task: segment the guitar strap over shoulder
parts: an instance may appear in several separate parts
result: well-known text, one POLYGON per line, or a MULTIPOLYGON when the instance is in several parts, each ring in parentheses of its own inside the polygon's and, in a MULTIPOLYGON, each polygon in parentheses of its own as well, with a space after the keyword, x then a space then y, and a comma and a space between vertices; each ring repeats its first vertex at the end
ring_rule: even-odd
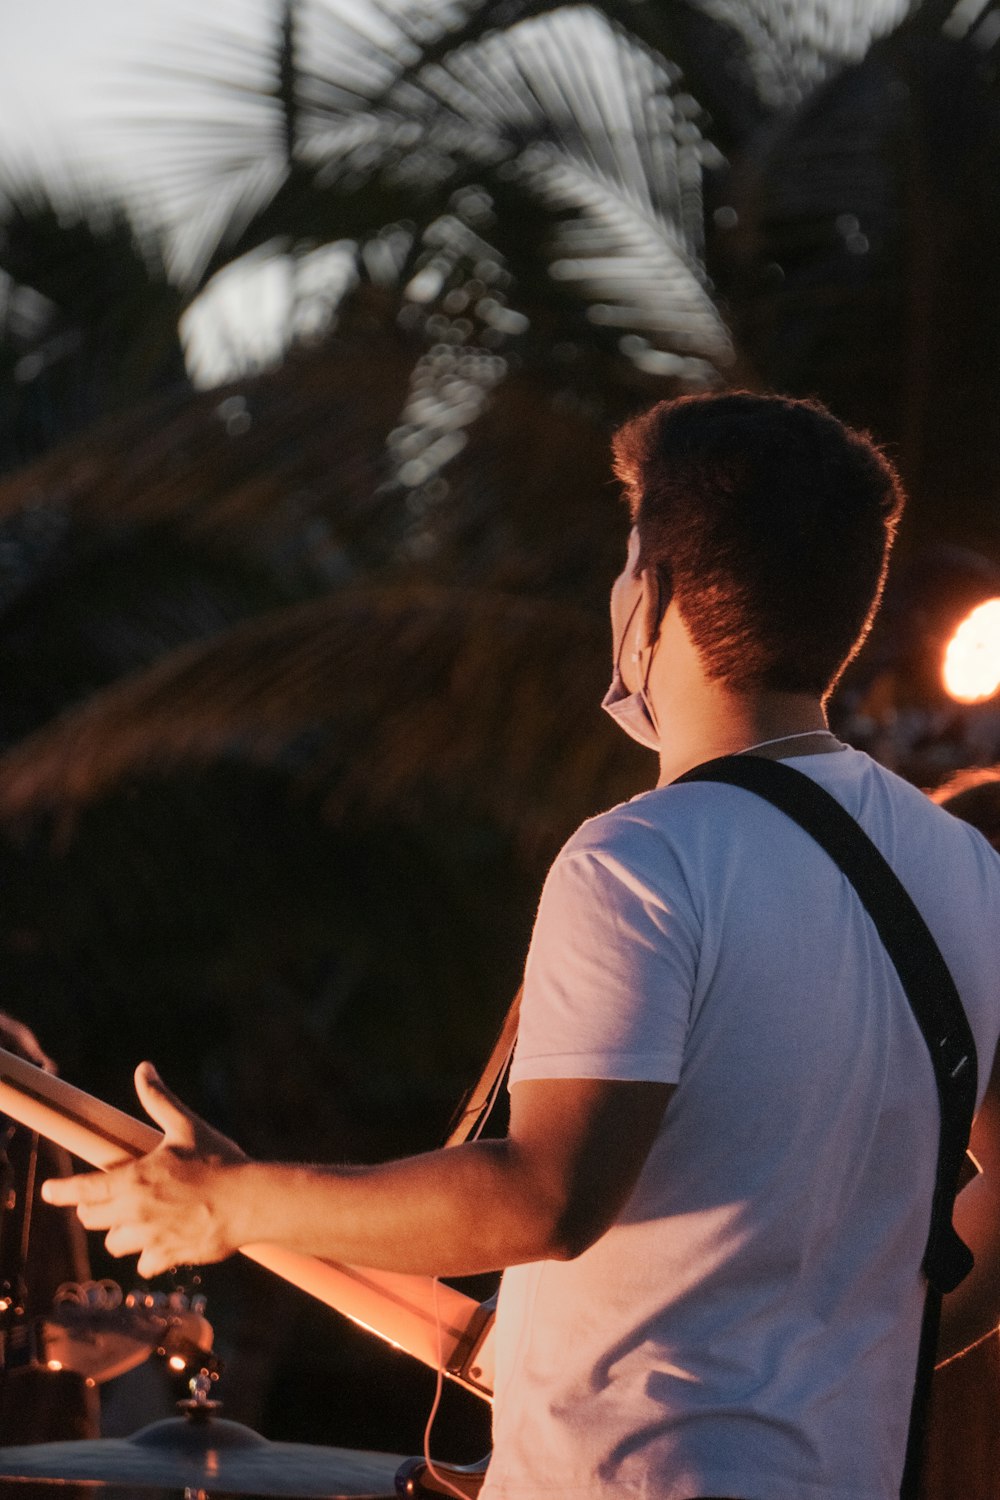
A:
POLYGON ((867 911, 895 967, 930 1054, 939 1096, 940 1118, 938 1153, 929 1235, 922 1264, 928 1285, 901 1495, 904 1500, 916 1497, 927 1405, 934 1363, 942 1294, 955 1288, 972 1267, 972 1256, 953 1228, 953 1210, 975 1109, 978 1076, 975 1044, 958 992, 938 946, 907 891, 872 841, 838 801, 808 776, 781 761, 745 754, 722 757, 694 768, 675 782, 712 781, 739 786, 772 803, 815 839, 850 880, 867 911))
POLYGON ((502 1022, 500 1031, 489 1056, 475 1084, 459 1105, 452 1125, 444 1144, 446 1148, 462 1144, 476 1135, 492 1109, 503 1076, 511 1059, 516 1040, 523 989, 523 984, 517 991, 502 1022))

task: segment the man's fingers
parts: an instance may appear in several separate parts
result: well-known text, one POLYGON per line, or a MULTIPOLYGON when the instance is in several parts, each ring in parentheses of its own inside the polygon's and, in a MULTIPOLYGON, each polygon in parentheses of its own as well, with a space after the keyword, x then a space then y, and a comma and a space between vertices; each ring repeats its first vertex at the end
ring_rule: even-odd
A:
POLYGON ((84 1204, 97 1204, 108 1201, 111 1191, 111 1184, 104 1173, 88 1173, 69 1177, 48 1179, 41 1185, 41 1196, 47 1203, 58 1206, 78 1206, 84 1204))
POLYGON ((74 1208, 85 1229, 103 1231, 108 1252, 117 1257, 140 1253, 139 1274, 150 1277, 180 1262, 218 1258, 229 1250, 218 1248, 218 1236, 201 1183, 213 1160, 210 1152, 215 1148, 218 1160, 239 1161, 244 1157, 237 1147, 208 1128, 168 1090, 148 1062, 136 1070, 136 1091, 146 1111, 164 1131, 164 1141, 143 1158, 114 1167, 109 1171, 47 1181, 41 1189, 46 1202, 74 1208))
POLYGON ((170 1270, 177 1264, 177 1257, 167 1255, 161 1250, 155 1250, 148 1248, 142 1252, 137 1263, 137 1272, 141 1277, 148 1279, 170 1270))
POLYGON ((89 1230, 94 1229, 98 1230, 110 1228, 122 1211, 108 1200, 94 1203, 79 1203, 76 1207, 77 1216, 82 1226, 89 1230))
POLYGON ((194 1145, 194 1116, 163 1082, 152 1063, 144 1062, 137 1067, 135 1074, 135 1085, 138 1098, 147 1114, 161 1127, 169 1144, 190 1148, 194 1145))
POLYGON ((105 1238, 105 1246, 109 1253, 117 1258, 125 1255, 137 1253, 143 1250, 146 1231, 140 1226, 133 1224, 118 1224, 109 1230, 105 1238))
POLYGON ((56 1064, 43 1050, 33 1032, 26 1024, 4 1012, 0 1012, 0 1045, 22 1056, 34 1064, 51 1073, 57 1073, 56 1064))
POLYGON ((42 1199, 47 1203, 59 1206, 71 1206, 77 1202, 74 1178, 54 1178, 43 1181, 40 1191, 42 1199))

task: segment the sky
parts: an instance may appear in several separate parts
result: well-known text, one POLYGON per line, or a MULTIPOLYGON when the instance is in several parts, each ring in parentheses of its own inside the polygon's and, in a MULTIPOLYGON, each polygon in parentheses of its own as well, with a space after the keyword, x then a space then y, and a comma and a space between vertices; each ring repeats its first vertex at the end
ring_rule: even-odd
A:
MULTIPOLYGON (((207 118, 220 107, 207 91, 171 71, 177 67, 182 76, 189 46, 203 59, 202 47, 221 31, 251 40, 267 36, 274 8, 267 0, 97 0, 0 0, 0 25, 5 44, 0 50, 0 149, 7 173, 113 189, 154 221, 171 225, 183 220, 185 206, 169 189, 160 170, 170 138, 170 120, 192 114, 207 118)), ((265 364, 278 355, 287 314, 288 286, 279 266, 262 264, 224 277, 185 325, 191 371, 204 383, 217 383, 245 363, 265 364)))
POLYGON ((88 176, 104 177, 160 200, 147 174, 156 152, 155 133, 141 123, 143 114, 161 113, 165 121, 174 113, 205 105, 198 86, 156 75, 158 64, 183 63, 185 45, 209 38, 213 30, 229 30, 249 38, 266 35, 270 8, 265 0, 212 0, 209 6, 190 0, 0 0, 0 19, 5 46, 0 49, 0 131, 5 161, 49 168, 69 163, 88 176))
MULTIPOLYGON (((239 119, 240 102, 232 96, 225 100, 191 76, 206 68, 221 35, 252 42, 267 39, 274 24, 275 0, 0 0, 0 153, 7 172, 40 172, 45 178, 106 187, 125 195, 155 222, 172 224, 180 237, 193 218, 193 201, 177 195, 164 169, 175 150, 184 121, 201 120, 203 144, 211 145, 211 130, 239 119)), ((215 383, 242 366, 266 364, 279 356, 294 297, 288 267, 259 258, 252 264, 222 273, 187 319, 185 330, 191 374, 203 383, 215 383)), ((794 13, 806 34, 822 35, 821 17, 841 13, 843 23, 861 32, 891 24, 906 8, 907 0, 798 0, 794 13)), ((343 264, 328 256, 305 272, 321 285, 328 272, 334 287, 343 278, 343 264)), ((328 0, 338 11, 364 12, 364 0, 328 0)), ((764 0, 735 0, 752 13, 764 0)), ((312 298, 311 306, 323 303, 323 290, 312 298)), ((446 0, 420 0, 432 8, 446 0)), ((983 0, 963 0, 975 8, 983 0)))

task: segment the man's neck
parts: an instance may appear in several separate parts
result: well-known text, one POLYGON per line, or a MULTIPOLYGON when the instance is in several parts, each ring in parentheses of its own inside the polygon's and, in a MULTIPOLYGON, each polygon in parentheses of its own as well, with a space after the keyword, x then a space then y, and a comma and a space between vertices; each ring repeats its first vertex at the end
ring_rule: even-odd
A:
MULTIPOLYGON (((693 767, 718 756, 738 753, 757 745, 808 733, 826 734, 828 728, 821 695, 760 690, 737 691, 706 675, 701 655, 692 642, 677 607, 672 603, 663 616, 655 651, 647 675, 646 689, 661 741, 661 764, 658 785, 664 785, 693 767)), ((810 742, 791 740, 788 754, 810 742)))
POLYGON ((807 753, 809 748, 822 749, 829 731, 821 701, 807 695, 778 693, 734 694, 716 689, 698 706, 688 701, 685 711, 672 718, 663 713, 659 785, 665 785, 694 766, 723 755, 740 753, 758 745, 771 755, 807 753))

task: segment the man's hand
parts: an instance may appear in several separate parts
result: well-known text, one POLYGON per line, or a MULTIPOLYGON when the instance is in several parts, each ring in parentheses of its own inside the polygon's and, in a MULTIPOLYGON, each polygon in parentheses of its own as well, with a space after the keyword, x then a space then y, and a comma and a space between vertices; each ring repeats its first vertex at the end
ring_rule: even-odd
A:
POLYGON ((0 1012, 0 1046, 48 1072, 55 1074, 57 1070, 55 1062, 44 1052, 32 1030, 23 1022, 4 1012, 0 1012))
POLYGON ((145 1111, 164 1131, 164 1142, 147 1156, 109 1171, 46 1181, 41 1196, 50 1204, 75 1206, 85 1228, 106 1230, 106 1247, 115 1257, 139 1252, 138 1274, 149 1277, 181 1264, 202 1264, 222 1259, 237 1249, 240 1242, 235 1225, 239 1195, 225 1193, 234 1168, 248 1160, 238 1146, 197 1117, 167 1089, 150 1063, 141 1064, 135 1074, 136 1093, 145 1111))

